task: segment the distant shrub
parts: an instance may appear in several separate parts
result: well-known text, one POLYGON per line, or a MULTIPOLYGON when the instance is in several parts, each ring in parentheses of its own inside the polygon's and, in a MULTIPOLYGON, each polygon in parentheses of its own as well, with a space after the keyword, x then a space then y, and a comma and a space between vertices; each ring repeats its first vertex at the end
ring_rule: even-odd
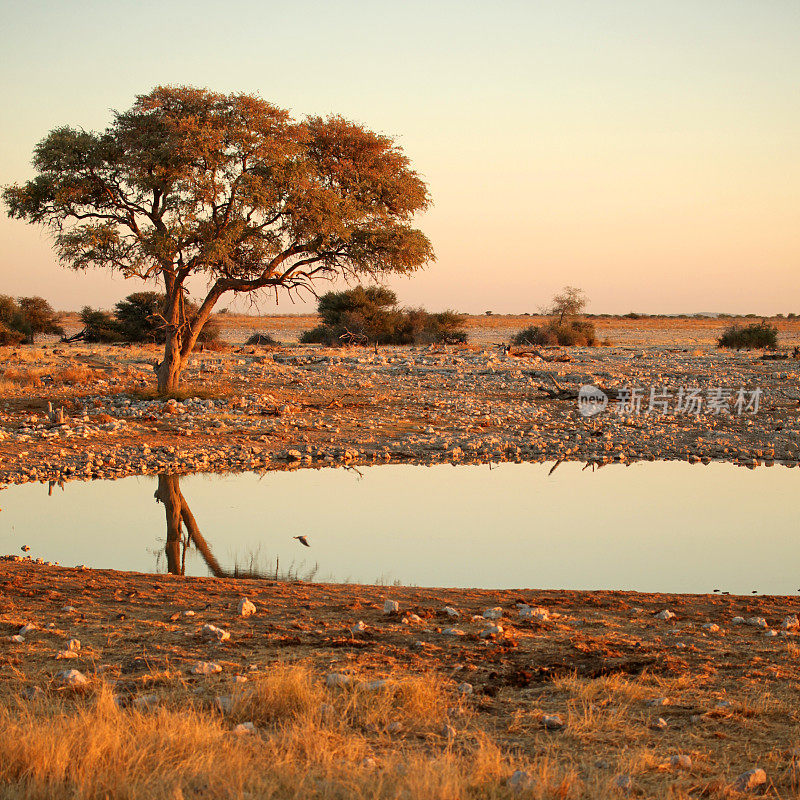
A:
POLYGON ((52 334, 63 335, 63 329, 60 324, 60 315, 56 313, 45 299, 38 296, 14 298, 7 295, 0 295, 0 321, 8 330, 21 334, 22 340, 33 344, 37 334, 52 334))
POLYGON ((634 312, 630 312, 626 314, 625 314, 623 318, 635 320, 641 319, 642 315, 634 312))
POLYGON ((394 292, 383 287, 374 286, 366 288, 358 287, 348 291, 327 293, 320 298, 317 308, 323 324, 301 334, 300 343, 333 345, 346 344, 408 344, 463 343, 467 338, 466 332, 460 328, 464 321, 464 317, 452 311, 433 313, 420 309, 402 309, 397 306, 397 298, 394 292))
MULTIPOLYGON (((113 314, 86 306, 81 311, 81 320, 84 326, 83 340, 90 342, 113 343, 117 342, 154 343, 162 344, 165 340, 165 320, 163 314, 165 295, 157 292, 139 292, 131 294, 116 304, 113 314)), ((217 340, 219 336, 220 326, 212 320, 207 321, 198 338, 198 344, 207 344, 217 340)), ((189 301, 184 301, 184 321, 191 322, 198 312, 198 307, 189 301)))
POLYGON ((269 334, 264 332, 259 333, 255 333, 248 338, 245 345, 256 346, 278 346, 281 344, 269 334))
MULTIPOLYGON (((162 344, 165 340, 166 321, 163 315, 166 299, 164 293, 152 292, 137 292, 130 295, 115 305, 115 316, 124 340, 132 342, 150 342, 162 344)), ((210 319, 203 328, 197 341, 205 343, 219 338, 219 325, 210 319)), ((191 323, 198 313, 198 306, 187 299, 183 305, 183 317, 185 322, 191 323)))
POLYGON ((84 328, 83 340, 93 343, 115 343, 124 340, 118 321, 108 312, 93 309, 86 305, 80 312, 80 318, 84 328))
POLYGON ((771 326, 765 322, 743 326, 735 324, 727 328, 718 339, 718 347, 741 349, 775 348, 777 344, 777 337, 778 331, 777 327, 771 326))
POLYGON ((556 346, 596 346, 596 335, 594 325, 586 320, 571 320, 560 325, 554 321, 538 326, 530 326, 516 333, 511 340, 511 344, 517 346, 556 346))
POLYGON ((24 335, 8 326, 5 322, 0 321, 0 346, 18 345, 24 341, 24 335))

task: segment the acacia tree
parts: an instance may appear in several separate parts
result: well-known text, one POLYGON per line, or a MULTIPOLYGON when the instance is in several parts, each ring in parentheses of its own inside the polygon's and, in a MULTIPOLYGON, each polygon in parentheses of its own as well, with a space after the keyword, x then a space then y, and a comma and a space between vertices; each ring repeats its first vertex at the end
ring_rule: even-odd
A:
POLYGON ((565 316, 575 316, 579 314, 587 304, 587 299, 583 290, 572 286, 565 286, 560 293, 555 294, 548 312, 553 315, 558 315, 559 319, 558 324, 561 325, 565 316))
POLYGON ((175 390, 192 348, 218 300, 227 293, 250 293, 268 289, 292 291, 310 287, 315 278, 413 272, 434 257, 427 236, 412 226, 413 217, 431 203, 426 186, 394 141, 338 116, 292 119, 288 112, 252 95, 218 93, 190 87, 159 87, 137 99, 130 111, 114 114, 112 123, 102 134, 62 127, 52 131, 35 148, 33 164, 39 174, 27 183, 4 188, 9 216, 51 227, 60 262, 76 271, 95 266, 163 284, 166 297, 163 314, 165 356, 156 369, 160 393, 175 390), (187 279, 205 277, 207 288, 196 315, 189 319, 184 308, 187 279))

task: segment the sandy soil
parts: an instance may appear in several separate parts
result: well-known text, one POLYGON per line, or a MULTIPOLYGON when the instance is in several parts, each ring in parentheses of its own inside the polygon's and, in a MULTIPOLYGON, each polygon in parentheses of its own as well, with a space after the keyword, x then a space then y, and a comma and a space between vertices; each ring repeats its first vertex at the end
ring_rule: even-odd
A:
MULTIPOLYGON (((481 730, 514 761, 547 758, 560 772, 571 769, 584 789, 522 796, 606 797, 586 787, 609 786, 628 775, 633 793, 649 797, 727 797, 738 774, 759 766, 766 771, 770 796, 796 797, 798 647, 795 643, 797 599, 776 597, 674 596, 608 592, 483 591, 289 583, 249 580, 191 578, 69 569, 5 560, 0 573, 0 624, 3 633, 0 697, 4 703, 37 689, 61 693, 60 671, 75 667, 94 681, 106 681, 124 704, 146 695, 150 703, 214 704, 218 697, 232 694, 236 675, 257 679, 278 663, 310 663, 321 684, 330 672, 367 680, 433 675, 461 699, 450 721, 450 738, 481 730), (208 622, 231 634, 226 642, 209 641, 197 635, 208 622), (223 671, 209 676, 191 674, 197 661, 218 663, 223 671), (236 614, 242 596, 255 603, 256 613, 246 619, 236 614), (545 612, 538 621, 520 617, 521 603, 545 612), (26 623, 36 626, 17 644, 9 640, 26 623), (559 715, 563 728, 546 730, 546 715, 559 715), (68 639, 80 639, 80 650, 64 658, 68 639), (399 613, 383 613, 386 599, 399 603, 399 613), (677 754, 689 755, 689 767, 669 762, 677 754), (483 611, 494 608, 501 618, 487 621, 483 611), (668 621, 655 616, 666 608, 676 615, 668 621), (460 616, 448 617, 447 606, 460 616), (351 630, 360 620, 363 631, 351 630)), ((383 731, 361 732, 377 749, 388 744, 383 731)))

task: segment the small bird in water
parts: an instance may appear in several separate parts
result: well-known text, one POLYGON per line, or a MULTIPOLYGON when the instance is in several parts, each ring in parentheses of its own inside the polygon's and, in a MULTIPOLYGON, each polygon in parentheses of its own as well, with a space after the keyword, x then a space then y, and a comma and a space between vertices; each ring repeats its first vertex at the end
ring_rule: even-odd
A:
POLYGON ((30 547, 26 545, 24 545, 19 549, 24 552, 28 552, 30 549, 30 547))
POLYGON ((307 539, 304 535, 299 535, 301 536, 298 536, 292 537, 297 540, 303 545, 307 547, 311 547, 307 539))

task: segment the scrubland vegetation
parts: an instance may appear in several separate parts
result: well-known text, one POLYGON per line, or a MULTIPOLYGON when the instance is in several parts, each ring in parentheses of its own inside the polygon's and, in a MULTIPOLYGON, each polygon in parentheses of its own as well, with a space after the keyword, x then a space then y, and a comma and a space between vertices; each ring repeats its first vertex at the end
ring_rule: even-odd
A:
POLYGON ((778 341, 778 328, 763 321, 762 323, 743 326, 735 324, 725 329, 723 333, 718 340, 718 346, 722 348, 747 349, 776 348, 778 341))
POLYGON ((396 294, 387 288, 378 286, 368 286, 340 292, 328 292, 319 299, 318 308, 321 324, 301 335, 301 343, 330 345, 353 344, 405 345, 410 344, 453 344, 466 342, 467 334, 463 329, 464 317, 452 311, 431 313, 419 308, 405 309, 399 307, 396 294))
MULTIPOLYGON (((166 339, 167 321, 165 316, 166 310, 166 295, 158 292, 138 292, 129 295, 123 300, 116 304, 113 314, 86 306, 82 309, 80 317, 84 327, 78 337, 88 342, 103 343, 133 342, 163 344, 166 339)), ((198 338, 198 342, 205 343, 215 341, 219 336, 220 326, 210 319, 203 328, 198 338)), ((185 299, 181 306, 180 318, 181 324, 190 325, 198 312, 197 305, 185 299)))
POLYGON ((7 295, 0 295, 0 345, 15 345, 23 342, 34 343, 37 334, 63 334, 63 329, 60 323, 60 317, 43 297, 22 297, 15 299, 7 295))

